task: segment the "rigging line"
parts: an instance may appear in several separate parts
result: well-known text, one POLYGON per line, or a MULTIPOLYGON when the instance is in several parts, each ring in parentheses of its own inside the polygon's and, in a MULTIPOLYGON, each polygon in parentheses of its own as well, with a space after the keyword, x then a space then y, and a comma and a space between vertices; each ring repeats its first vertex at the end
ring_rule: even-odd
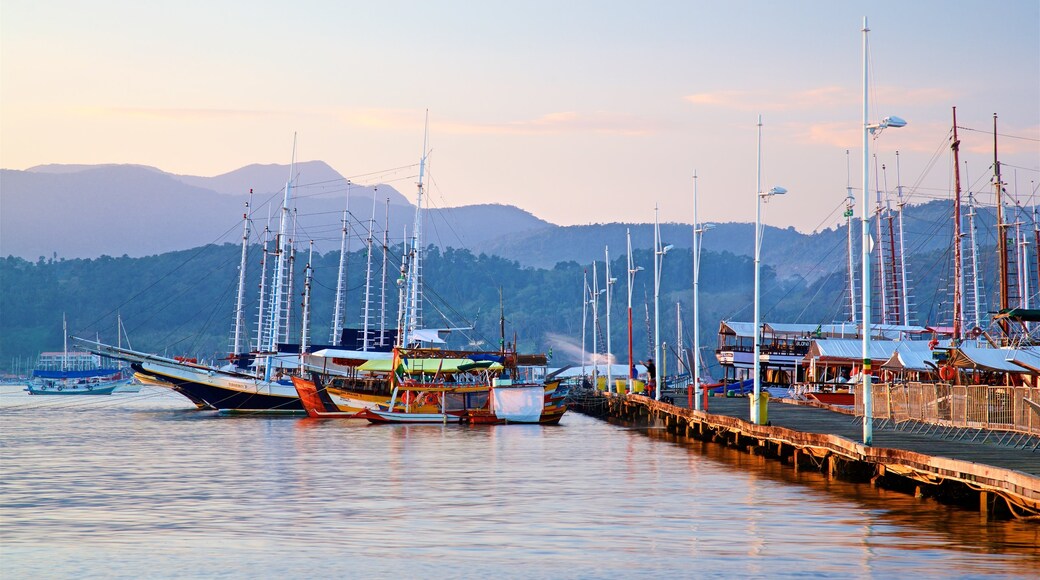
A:
POLYGON ((401 170, 414 168, 418 166, 418 163, 387 169, 349 176, 344 176, 327 180, 294 185, 297 188, 309 187, 331 183, 337 183, 345 181, 350 181, 353 183, 354 180, 360 178, 386 174, 396 172, 401 170))
MULTIPOLYGON (((1040 142, 1040 138, 1027 137, 1009 134, 999 133, 998 131, 997 135, 1001 137, 1031 141, 1036 142, 1040 142)), ((974 132, 984 133, 988 135, 993 135, 993 130, 982 130, 961 126, 957 126, 959 129, 967 131, 974 132)))
MULTIPOLYGON (((835 250, 840 246, 844 247, 845 241, 839 239, 837 243, 833 244, 823 257, 804 275, 800 278, 804 281, 808 275, 811 275, 823 266, 823 264, 828 263, 828 259, 835 250)), ((763 316, 768 316, 785 300, 796 290, 798 284, 791 284, 788 289, 774 304, 774 306, 767 311, 763 316)), ((780 286, 780 281, 775 281, 772 287, 766 289, 765 295, 780 286)))
POLYGON ((944 152, 949 149, 950 140, 952 137, 952 127, 942 139, 929 160, 910 188, 908 193, 904 197, 904 202, 909 202, 917 193, 919 189, 923 189, 921 184, 934 167, 938 162, 944 152))
POLYGON ((813 235, 814 234, 818 233, 821 227, 830 220, 831 220, 837 211, 841 209, 845 205, 846 201, 845 199, 842 199, 836 207, 812 230, 813 235))
POLYGON ((206 251, 210 245, 216 245, 216 242, 228 236, 232 231, 237 229, 237 224, 229 228, 215 240, 209 244, 200 247, 185 260, 176 266, 171 270, 114 308, 96 319, 81 330, 86 330, 98 324, 104 319, 119 311, 123 307, 160 283, 206 251))

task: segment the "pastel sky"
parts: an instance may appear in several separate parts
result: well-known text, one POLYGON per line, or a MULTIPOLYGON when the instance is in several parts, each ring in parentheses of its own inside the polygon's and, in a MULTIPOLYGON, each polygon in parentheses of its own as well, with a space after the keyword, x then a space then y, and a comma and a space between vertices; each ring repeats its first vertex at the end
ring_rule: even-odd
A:
MULTIPOLYGON (((910 122, 906 128, 887 131, 871 146, 887 169, 880 181, 894 191, 898 179, 911 193, 911 203, 950 197, 952 170, 947 152, 952 107, 957 105, 969 188, 986 189, 992 158, 992 114, 998 113, 1001 157, 1010 191, 1025 203, 1034 201, 1040 169, 1040 4, 1039 0, 789 1, 463 1, 146 1, 2 0, 0 15, 0 166, 15 170, 48 163, 130 163, 151 165, 172 173, 211 176, 252 163, 289 163, 293 132, 298 134, 298 159, 323 160, 346 176, 359 176, 416 163, 422 150, 424 110, 430 110, 430 190, 436 207, 496 202, 516 205, 554 223, 650 222, 658 203, 662 221, 692 222, 692 174, 697 171, 701 221, 753 221, 755 213, 757 115, 763 115, 762 188, 782 184, 790 193, 764 207, 763 222, 808 231, 837 224, 847 182, 861 185, 863 16, 869 17, 872 119, 894 114, 910 122)), ((395 186, 411 197, 413 180, 401 175, 395 186)))

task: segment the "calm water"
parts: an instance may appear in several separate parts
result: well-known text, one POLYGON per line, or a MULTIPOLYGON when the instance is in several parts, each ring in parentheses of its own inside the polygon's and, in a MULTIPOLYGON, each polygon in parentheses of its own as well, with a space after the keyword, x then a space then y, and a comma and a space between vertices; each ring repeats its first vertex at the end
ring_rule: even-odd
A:
POLYGON ((527 577, 905 577, 1037 577, 1040 573, 1040 524, 982 521, 979 515, 864 486, 831 481, 713 445, 675 441, 660 430, 632 429, 569 413, 558 427, 512 425, 487 427, 370 425, 364 422, 261 416, 223 416, 194 410, 188 402, 161 388, 108 397, 30 397, 12 386, 0 390, 0 576, 6 578, 287 577, 527 577))

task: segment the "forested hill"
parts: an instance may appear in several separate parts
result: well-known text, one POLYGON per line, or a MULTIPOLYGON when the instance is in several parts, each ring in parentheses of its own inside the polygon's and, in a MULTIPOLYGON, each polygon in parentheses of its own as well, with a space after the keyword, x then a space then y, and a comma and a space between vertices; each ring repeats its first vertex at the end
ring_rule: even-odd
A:
MULTIPOLYGON (((121 316, 132 348, 144 351, 212 359, 228 354, 237 284, 240 247, 227 243, 139 258, 113 257, 27 261, 13 256, 0 260, 0 368, 8 371, 31 364, 40 351, 62 349, 62 314, 67 314, 70 334, 116 343, 117 314, 121 316)), ((518 261, 460 250, 428 248, 423 268, 426 303, 423 322, 426 327, 473 327, 472 331, 453 331, 450 346, 496 348, 499 342, 500 294, 505 313, 507 341, 517 337, 521 350, 553 353, 553 364, 579 363, 583 320, 582 299, 585 276, 592 285, 592 265, 566 261, 549 268, 522 266, 518 261)), ((702 355, 710 359, 720 319, 752 320, 753 261, 728 251, 704 251, 700 277, 702 355)), ((772 266, 763 266, 762 320, 815 323, 845 320, 845 274, 839 269, 810 283, 800 278, 778 278, 772 266)), ((688 249, 676 248, 663 258, 660 301, 662 340, 673 348, 676 343, 676 306, 679 302, 687 347, 691 341, 692 256, 688 249)), ((338 274, 339 252, 314 254, 312 343, 328 343, 338 274)), ((636 274, 633 293, 635 357, 645 360, 650 350, 648 318, 653 316, 653 264, 649 250, 635 250, 634 261, 645 269, 636 274)), ((627 258, 620 251, 612 256, 611 336, 614 353, 626 352, 627 258)), ((367 257, 362 250, 348 254, 347 326, 361 326, 367 257)), ((944 296, 941 268, 915 281, 922 319, 936 316, 944 296)), ((259 246, 249 248, 246 291, 247 335, 255 337, 260 262, 259 246)), ((385 317, 388 328, 396 321, 398 258, 392 251, 388 257, 385 317)), ((374 252, 369 314, 374 326, 381 321, 382 253, 374 252)), ((297 254, 294 323, 297 337, 306 253, 297 254)), ((602 338, 606 330, 606 303, 602 298, 598 305, 602 338)), ((592 310, 585 321, 589 330, 585 351, 592 352, 592 310)), ((596 269, 602 287, 606 278, 602 259, 596 269)), ((942 252, 935 252, 928 260, 942 261, 942 252)))
MULTIPOLYGON (((68 315, 70 334, 115 343, 116 315, 121 315, 131 346, 138 350, 213 359, 227 355, 238 280, 239 246, 225 243, 143 258, 112 258, 28 261, 10 257, 0 260, 0 366, 7 371, 30 364, 41 350, 61 350, 61 313, 68 315)), ((499 290, 503 301, 507 341, 517 337, 522 350, 552 351, 554 365, 580 361, 583 275, 592 276, 592 267, 566 261, 549 268, 522 267, 517 261, 429 246, 423 266, 425 293, 424 326, 473 327, 472 331, 457 331, 450 334, 450 345, 496 348, 499 341, 499 290)), ((703 258, 701 285, 702 335, 710 346, 722 317, 751 318, 752 262, 729 253, 706 253, 703 258)), ((841 281, 820 287, 779 284, 770 268, 764 268, 764 312, 804 320, 832 321, 841 281)), ((687 335, 690 331, 692 254, 680 249, 667 255, 661 273, 662 340, 675 345, 675 304, 681 302, 687 335)), ((328 344, 339 263, 338 252, 314 256, 313 315, 313 342, 328 344)), ((647 269, 636 274, 633 289, 635 357, 646 359, 649 348, 646 315, 653 312, 653 277, 649 252, 637 251, 633 259, 647 269)), ((615 351, 624 353, 627 292, 625 286, 626 256, 613 257, 612 339, 615 351)), ((347 256, 347 326, 360 326, 367 255, 361 250, 347 256)), ((250 336, 255 337, 260 256, 257 247, 250 248, 246 297, 250 336)), ((382 253, 374 253, 370 317, 378 325, 381 318, 382 253)), ((397 310, 397 258, 390 255, 386 286, 388 326, 393 326, 397 310)), ((302 302, 304 253, 297 255, 294 295, 302 302)), ((599 301, 601 333, 605 333, 605 299, 599 301)), ((302 317, 296 311, 291 319, 297 327, 302 317)), ((596 267, 603 285, 604 263, 596 267)))

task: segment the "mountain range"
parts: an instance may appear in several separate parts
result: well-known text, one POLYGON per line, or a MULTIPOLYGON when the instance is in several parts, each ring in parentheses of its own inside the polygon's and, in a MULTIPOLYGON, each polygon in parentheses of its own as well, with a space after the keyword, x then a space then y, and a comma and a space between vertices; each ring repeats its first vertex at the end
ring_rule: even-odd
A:
MULTIPOLYGON (((289 166, 255 164, 213 177, 179 175, 141 165, 43 165, 24 170, 0 170, 0 256, 12 255, 30 260, 45 258, 91 258, 103 255, 139 257, 240 240, 242 214, 252 190, 253 240, 260 240, 266 224, 275 232, 289 166)), ((443 248, 451 247, 503 257, 530 267, 550 268, 560 262, 602 260, 607 245, 617 257, 624 253, 626 229, 631 231, 633 248, 651 248, 653 236, 652 224, 601 224, 573 226, 554 225, 512 205, 490 204, 428 209, 422 229, 427 243, 443 248)), ((296 163, 293 194, 297 201, 296 238, 299 242, 314 241, 316 251, 339 250, 343 213, 348 205, 348 179, 322 161, 296 163)), ((775 266, 779 276, 813 279, 844 267, 847 262, 847 229, 841 224, 809 235, 790 228, 764 228, 762 262, 775 266)), ((374 212, 376 236, 389 224, 389 243, 398 244, 413 227, 416 212, 410 197, 388 184, 349 187, 349 220, 355 249, 366 236, 374 212)), ((925 253, 948 247, 952 235, 950 202, 936 201, 906 208, 907 253, 925 253)), ((753 255, 753 225, 748 223, 721 223, 703 236, 703 250, 753 255)), ((693 237, 691 225, 671 222, 664 216, 662 239, 679 248, 690 248, 693 237)), ((983 224, 993 223, 992 211, 981 210, 983 224)), ((854 221, 854 245, 859 245, 859 225, 854 221)))

